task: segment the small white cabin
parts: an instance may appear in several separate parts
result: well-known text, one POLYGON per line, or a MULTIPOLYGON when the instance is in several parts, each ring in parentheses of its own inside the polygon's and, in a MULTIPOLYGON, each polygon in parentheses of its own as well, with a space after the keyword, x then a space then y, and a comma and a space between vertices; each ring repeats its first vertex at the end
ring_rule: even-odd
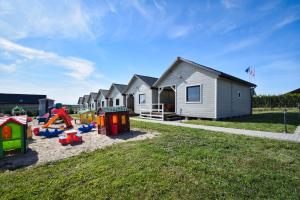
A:
POLYGON ((126 106, 126 101, 124 92, 127 85, 121 84, 119 84, 113 83, 110 88, 108 92, 107 93, 107 97, 106 95, 107 101, 107 106, 109 107, 126 106))
POLYGON ((97 94, 96 99, 97 105, 96 103, 97 111, 100 107, 101 108, 107 107, 107 101, 106 97, 108 92, 108 90, 103 89, 99 89, 98 93, 97 94))
POLYGON ((89 96, 91 95, 84 95, 83 98, 83 108, 84 110, 88 110, 89 109, 89 105, 88 100, 89 102, 89 96))
POLYGON ((149 105, 157 103, 158 93, 157 89, 152 87, 152 86, 158 79, 158 78, 147 76, 139 75, 135 74, 130 81, 124 92, 126 96, 126 104, 127 108, 135 113, 140 114, 140 109, 142 106, 149 105))
POLYGON ((96 99, 97 93, 93 92, 91 92, 89 96, 88 102, 89 108, 90 110, 95 111, 96 109, 96 99))
POLYGON ((158 88, 158 104, 163 104, 164 112, 173 112, 177 115, 187 117, 218 119, 246 115, 250 115, 252 112, 252 97, 253 91, 256 85, 238 78, 230 75, 183 58, 178 57, 173 63, 154 84, 153 86, 158 88))

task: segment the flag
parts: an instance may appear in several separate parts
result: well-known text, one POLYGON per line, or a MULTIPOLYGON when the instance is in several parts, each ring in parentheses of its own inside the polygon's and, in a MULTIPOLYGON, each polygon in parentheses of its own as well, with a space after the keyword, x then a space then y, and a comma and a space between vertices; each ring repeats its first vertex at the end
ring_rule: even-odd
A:
POLYGON ((249 74, 251 69, 250 68, 249 66, 248 68, 246 68, 245 72, 249 74))

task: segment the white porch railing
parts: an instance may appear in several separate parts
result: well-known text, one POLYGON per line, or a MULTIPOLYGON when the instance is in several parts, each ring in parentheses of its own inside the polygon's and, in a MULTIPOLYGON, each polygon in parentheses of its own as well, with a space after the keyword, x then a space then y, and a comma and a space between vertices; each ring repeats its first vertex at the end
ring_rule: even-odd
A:
POLYGON ((164 119, 164 104, 140 104, 140 117, 143 118, 147 118, 161 120, 163 121, 164 119))

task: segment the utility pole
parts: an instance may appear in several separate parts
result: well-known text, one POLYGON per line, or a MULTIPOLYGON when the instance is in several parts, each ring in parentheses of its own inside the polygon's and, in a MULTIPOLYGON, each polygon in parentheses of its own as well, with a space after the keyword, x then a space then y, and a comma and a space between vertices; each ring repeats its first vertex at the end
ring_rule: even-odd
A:
POLYGON ((284 123, 285 129, 285 133, 287 133, 287 119, 286 118, 287 110, 288 109, 284 108, 284 123))

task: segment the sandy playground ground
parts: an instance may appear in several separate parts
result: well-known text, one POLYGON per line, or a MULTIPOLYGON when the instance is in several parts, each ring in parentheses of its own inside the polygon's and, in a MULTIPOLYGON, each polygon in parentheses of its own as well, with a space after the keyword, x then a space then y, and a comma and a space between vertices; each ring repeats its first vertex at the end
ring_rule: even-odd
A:
MULTIPOLYGON (((94 128, 92 132, 82 134, 83 143, 75 145, 71 145, 63 146, 58 142, 58 137, 51 138, 47 138, 33 135, 33 139, 28 141, 28 152, 25 154, 19 154, 3 158, 0 161, 0 169, 15 169, 28 166, 33 166, 41 164, 66 158, 80 154, 82 152, 86 152, 91 151, 109 146, 114 144, 119 143, 130 141, 142 140, 149 139, 154 137, 159 133, 149 132, 145 132, 137 130, 132 130, 128 133, 124 133, 114 137, 110 137, 105 135, 101 135, 97 133, 97 129, 94 128)), ((35 120, 29 124, 32 125, 32 130, 36 127, 40 127, 43 125, 38 125, 36 120, 35 120)), ((76 125, 73 121, 75 131, 76 129, 82 125, 76 125)))

